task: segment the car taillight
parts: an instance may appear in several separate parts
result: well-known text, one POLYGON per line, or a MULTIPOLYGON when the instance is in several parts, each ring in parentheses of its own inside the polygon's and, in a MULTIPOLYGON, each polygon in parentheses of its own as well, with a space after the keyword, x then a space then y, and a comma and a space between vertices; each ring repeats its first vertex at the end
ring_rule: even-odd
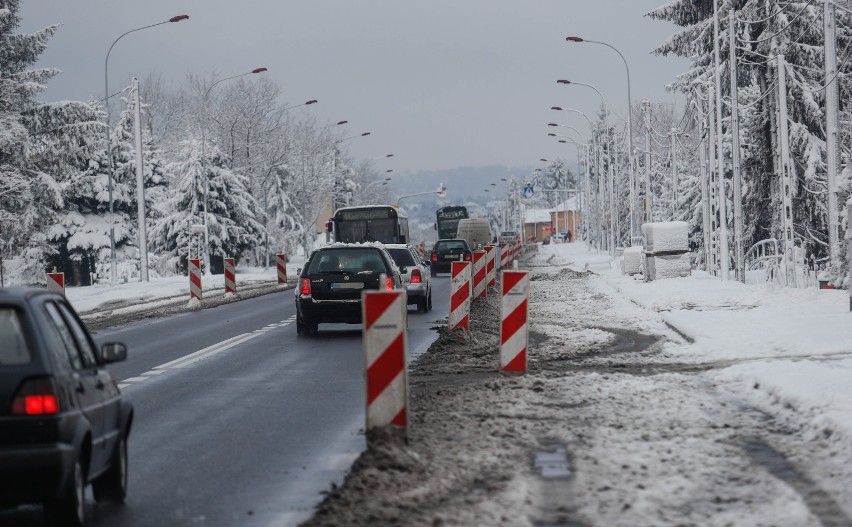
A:
POLYGON ((60 409, 60 404, 54 384, 50 379, 33 379, 24 382, 18 391, 12 402, 11 413, 14 415, 50 415, 59 413, 60 409))
POLYGON ((422 278, 421 271, 418 269, 413 269, 411 273, 411 276, 410 283, 420 283, 422 282, 422 278))
POLYGON ((385 280, 385 289, 390 291, 394 289, 394 281, 392 277, 386 277, 385 280))
POLYGON ((432 262, 436 262, 438 261, 438 257, 436 253, 433 252, 431 255, 431 260, 432 262))
POLYGON ((309 279, 303 278, 300 282, 300 291, 302 295, 311 295, 311 283, 309 279))
POLYGON ((471 261, 472 256, 470 252, 466 252, 464 258, 465 261, 471 261))

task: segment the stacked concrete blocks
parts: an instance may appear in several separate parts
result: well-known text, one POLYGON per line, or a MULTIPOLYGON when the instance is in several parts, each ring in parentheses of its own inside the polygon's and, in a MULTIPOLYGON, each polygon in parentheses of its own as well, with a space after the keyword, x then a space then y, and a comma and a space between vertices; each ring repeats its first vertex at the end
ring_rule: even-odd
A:
POLYGON ((643 253, 644 257, 644 275, 646 281, 689 276, 691 272, 691 261, 688 242, 688 226, 686 222, 674 221, 676 222, 663 222, 647 223, 642 225, 645 242, 643 253))

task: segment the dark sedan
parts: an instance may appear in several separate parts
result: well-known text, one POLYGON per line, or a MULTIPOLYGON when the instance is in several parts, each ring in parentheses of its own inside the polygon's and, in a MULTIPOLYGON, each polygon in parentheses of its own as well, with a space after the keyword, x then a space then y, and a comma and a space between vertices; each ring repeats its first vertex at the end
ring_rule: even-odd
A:
POLYGON ((439 272, 450 273, 452 261, 471 261, 472 257, 472 252, 465 239, 443 239, 437 241, 433 247, 430 256, 431 265, 430 269, 432 278, 439 272))
POLYGON ((55 525, 79 526, 85 523, 84 495, 87 484, 92 483, 95 501, 123 502, 127 489, 127 442, 132 420, 132 407, 123 397, 104 365, 126 359, 127 348, 121 343, 105 344, 98 350, 90 335, 63 296, 36 289, 0 289, 0 508, 29 503, 43 503, 47 517, 55 525))
POLYGON ((335 244, 314 251, 300 274, 299 283, 296 289, 297 331, 299 335, 316 335, 320 323, 362 324, 361 299, 363 290, 391 290, 403 287, 400 271, 387 251, 381 244, 335 244))

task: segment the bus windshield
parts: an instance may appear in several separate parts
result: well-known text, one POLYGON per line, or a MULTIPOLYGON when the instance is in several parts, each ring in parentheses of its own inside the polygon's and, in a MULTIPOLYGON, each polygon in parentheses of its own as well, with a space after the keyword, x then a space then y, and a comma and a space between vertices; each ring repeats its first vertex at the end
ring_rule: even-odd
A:
POLYGON ((385 243, 408 243, 408 220, 404 213, 390 206, 372 206, 370 207, 356 207, 339 209, 335 214, 332 220, 335 241, 347 243, 380 242, 385 243))
POLYGON ((365 242, 376 241, 384 243, 394 243, 394 232, 396 221, 393 219, 375 219, 373 220, 361 220, 341 221, 337 222, 337 227, 335 231, 335 240, 345 242, 365 242))
POLYGON ((451 239, 456 237, 458 230, 458 224, 461 219, 467 219, 469 216, 466 207, 462 206, 451 206, 439 209, 436 213, 436 227, 439 239, 451 239))

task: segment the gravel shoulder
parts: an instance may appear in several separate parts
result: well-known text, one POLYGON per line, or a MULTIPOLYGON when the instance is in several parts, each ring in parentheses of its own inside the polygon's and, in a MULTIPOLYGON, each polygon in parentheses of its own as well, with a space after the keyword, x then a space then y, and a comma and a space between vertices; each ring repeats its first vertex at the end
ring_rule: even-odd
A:
POLYGON ((473 305, 470 332, 439 330, 439 339, 410 367, 410 434, 407 442, 393 432, 370 433, 369 447, 355 463, 342 486, 332 488, 306 526, 367 525, 565 525, 650 525, 849 525, 852 506, 852 450, 847 443, 807 433, 794 421, 751 406, 713 373, 727 365, 704 361, 682 351, 689 345, 656 315, 627 301, 592 273, 577 273, 534 257, 524 263, 532 273, 530 301, 531 325, 529 371, 520 377, 498 374, 499 299, 495 294, 473 305))

